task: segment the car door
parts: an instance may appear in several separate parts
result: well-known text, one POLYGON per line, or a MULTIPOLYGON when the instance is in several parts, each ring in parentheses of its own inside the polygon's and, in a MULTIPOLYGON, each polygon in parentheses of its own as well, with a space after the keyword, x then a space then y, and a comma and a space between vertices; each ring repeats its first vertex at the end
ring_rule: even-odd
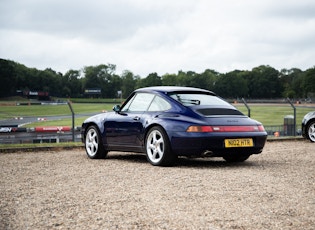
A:
POLYGON ((142 119, 143 115, 147 110, 151 102, 154 97, 154 94, 146 93, 136 93, 121 109, 119 113, 113 113, 107 120, 104 125, 105 129, 105 133, 107 142, 109 148, 117 149, 126 150, 126 148, 137 148, 141 145, 138 138, 142 133, 144 129, 144 119, 142 119))

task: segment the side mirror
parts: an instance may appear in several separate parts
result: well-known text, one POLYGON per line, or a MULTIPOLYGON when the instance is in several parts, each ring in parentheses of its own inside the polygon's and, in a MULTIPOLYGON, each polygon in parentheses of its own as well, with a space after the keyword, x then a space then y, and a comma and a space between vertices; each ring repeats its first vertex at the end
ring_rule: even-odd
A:
POLYGON ((120 105, 116 105, 113 107, 113 111, 117 112, 118 113, 119 113, 121 109, 120 105))

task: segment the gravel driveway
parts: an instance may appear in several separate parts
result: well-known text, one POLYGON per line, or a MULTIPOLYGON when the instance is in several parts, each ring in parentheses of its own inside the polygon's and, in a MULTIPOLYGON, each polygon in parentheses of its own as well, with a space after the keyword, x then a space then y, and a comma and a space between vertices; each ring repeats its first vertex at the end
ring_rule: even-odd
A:
POLYGON ((152 167, 143 155, 115 152, 110 152, 106 160, 89 160, 82 149, 39 152, 15 153, 0 153, 0 229, 315 229, 315 145, 305 140, 291 141, 267 142, 262 154, 250 157, 245 163, 227 163, 219 158, 199 159, 189 159, 181 158, 175 167, 152 167))

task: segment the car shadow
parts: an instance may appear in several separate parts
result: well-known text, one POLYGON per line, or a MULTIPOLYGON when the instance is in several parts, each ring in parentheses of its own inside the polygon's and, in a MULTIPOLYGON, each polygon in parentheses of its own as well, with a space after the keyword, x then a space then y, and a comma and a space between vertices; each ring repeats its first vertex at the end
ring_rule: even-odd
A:
POLYGON ((179 157, 175 165, 175 166, 180 167, 191 168, 195 167, 202 168, 210 168, 208 167, 217 168, 223 168, 227 167, 228 168, 247 167, 251 167, 259 165, 256 162, 250 161, 250 159, 244 162, 228 162, 224 160, 225 159, 219 157, 213 158, 207 157, 209 158, 185 158, 181 157, 180 159, 179 157))
POLYGON ((113 154, 113 155, 109 152, 106 158, 106 160, 114 160, 127 161, 133 163, 148 163, 148 162, 145 155, 144 154, 134 153, 126 153, 116 154, 118 153, 113 154))
MULTIPOLYGON (((222 158, 209 158, 211 157, 205 158, 193 158, 179 157, 175 163, 170 167, 174 167, 197 168, 209 168, 214 167, 212 168, 218 167, 222 168, 226 167, 230 168, 241 167, 252 167, 259 166, 258 162, 252 161, 251 162, 250 157, 247 161, 243 162, 227 162, 222 158)), ((106 159, 109 160, 113 160, 126 161, 132 163, 142 163, 149 164, 144 154, 134 153, 116 153, 111 155, 110 153, 109 153, 106 159)))

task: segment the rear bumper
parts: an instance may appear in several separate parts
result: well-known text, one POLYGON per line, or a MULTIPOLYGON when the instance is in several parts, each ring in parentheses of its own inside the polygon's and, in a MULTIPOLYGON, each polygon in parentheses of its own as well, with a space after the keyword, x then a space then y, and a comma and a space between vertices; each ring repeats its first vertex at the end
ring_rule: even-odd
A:
POLYGON ((222 156, 226 154, 232 153, 249 154, 249 155, 253 154, 257 154, 261 153, 263 149, 266 142, 267 137, 267 133, 261 133, 254 135, 248 135, 248 133, 240 134, 235 134, 227 136, 228 135, 220 134, 215 136, 213 135, 209 135, 202 137, 198 134, 186 136, 179 136, 171 138, 171 143, 172 149, 175 154, 179 156, 188 156, 192 155, 197 156, 204 154, 206 152, 211 152, 213 156, 222 156), (244 147, 226 148, 224 142, 226 138, 230 139, 243 138, 252 138, 254 146, 252 147, 244 147))

